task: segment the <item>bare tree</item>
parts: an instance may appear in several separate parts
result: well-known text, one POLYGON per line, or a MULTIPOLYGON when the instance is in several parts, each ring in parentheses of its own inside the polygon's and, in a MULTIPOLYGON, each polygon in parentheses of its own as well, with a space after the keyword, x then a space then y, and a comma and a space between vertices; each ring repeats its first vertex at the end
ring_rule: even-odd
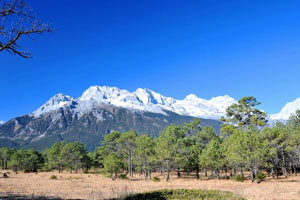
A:
POLYGON ((30 37, 35 34, 42 34, 46 32, 51 32, 52 30, 47 24, 43 23, 36 18, 31 8, 26 4, 24 0, 0 0, 0 52, 5 51, 9 52, 11 54, 18 55, 24 58, 31 58, 32 56, 28 51, 24 50, 20 43, 20 39, 24 36, 28 36, 32 39, 34 38, 30 37))

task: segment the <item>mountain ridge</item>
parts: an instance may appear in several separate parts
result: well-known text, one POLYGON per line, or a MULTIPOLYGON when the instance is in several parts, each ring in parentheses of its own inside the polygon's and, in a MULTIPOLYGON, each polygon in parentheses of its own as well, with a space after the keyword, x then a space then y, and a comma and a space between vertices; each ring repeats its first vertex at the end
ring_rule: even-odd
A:
POLYGON ((293 101, 286 103, 283 107, 279 113, 277 113, 270 115, 270 118, 273 120, 283 121, 287 121, 291 115, 292 114, 294 114, 297 109, 300 109, 300 98, 298 98, 293 101))
POLYGON ((184 99, 180 100, 171 97, 167 97, 151 90, 146 88, 138 88, 133 92, 115 87, 101 86, 92 86, 85 90, 81 96, 76 99, 70 96, 59 93, 51 98, 43 105, 32 113, 37 117, 43 113, 57 109, 65 105, 75 103, 85 105, 85 109, 89 109, 93 107, 93 104, 102 103, 130 109, 165 114, 164 110, 168 110, 176 113, 182 115, 218 120, 221 116, 225 115, 225 109, 231 104, 237 101, 228 95, 214 97, 209 100, 200 98, 193 94, 187 95, 184 99))
MULTIPOLYGON (((4 146, 20 148, 30 148, 41 149, 46 148, 59 141, 79 141, 85 144, 89 150, 93 150, 99 145, 104 136, 112 131, 118 131, 122 132, 134 129, 140 134, 144 133, 154 136, 158 136, 161 131, 167 126, 173 124, 182 124, 187 123, 196 118, 200 118, 203 126, 211 126, 219 133, 221 123, 218 118, 225 115, 225 109, 237 100, 227 95, 215 97, 208 100, 200 98, 194 94, 187 95, 184 99, 180 100, 160 94, 149 89, 138 88, 133 92, 115 87, 101 86, 90 86, 80 97, 76 98, 60 93, 57 94, 52 97, 36 110, 29 114, 20 116, 12 119, 4 123, 0 122, 0 146, 4 146)), ((300 100, 288 103, 283 109, 281 117, 286 116, 300 106, 300 100)), ((270 123, 278 121, 271 118, 275 115, 269 116, 270 123)))

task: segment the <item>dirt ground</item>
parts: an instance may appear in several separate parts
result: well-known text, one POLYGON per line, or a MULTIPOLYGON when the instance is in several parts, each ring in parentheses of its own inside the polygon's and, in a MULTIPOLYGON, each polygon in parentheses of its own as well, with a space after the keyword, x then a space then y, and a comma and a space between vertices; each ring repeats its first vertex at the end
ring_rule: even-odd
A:
POLYGON ((183 177, 178 179, 174 174, 171 180, 167 182, 161 177, 161 182, 154 182, 150 180, 145 180, 143 176, 135 175, 131 180, 124 180, 118 179, 114 181, 99 174, 85 174, 81 173, 77 174, 72 174, 65 172, 60 174, 57 172, 29 173, 19 173, 9 172, 9 178, 0 178, 0 197, 11 195, 44 196, 49 197, 53 197, 65 199, 107 199, 130 193, 136 193, 146 191, 169 188, 170 189, 180 188, 191 189, 211 189, 229 191, 251 200, 276 200, 285 200, 300 199, 300 176, 296 177, 283 178, 279 179, 273 179, 269 178, 265 181, 259 184, 257 183, 252 183, 248 180, 241 182, 237 182, 230 180, 198 180, 193 177, 183 177), (57 176, 57 180, 51 180, 50 178, 51 174, 57 176))

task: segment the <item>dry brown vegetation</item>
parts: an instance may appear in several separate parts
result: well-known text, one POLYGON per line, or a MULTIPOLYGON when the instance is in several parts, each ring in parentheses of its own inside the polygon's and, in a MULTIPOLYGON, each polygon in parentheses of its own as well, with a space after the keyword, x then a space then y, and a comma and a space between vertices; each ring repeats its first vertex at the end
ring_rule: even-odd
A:
POLYGON ((277 179, 268 178, 267 180, 259 184, 253 183, 249 180, 242 182, 237 182, 230 180, 217 180, 213 179, 209 180, 198 180, 193 177, 187 177, 177 178, 174 174, 171 180, 167 182, 162 179, 160 182, 154 182, 150 180, 145 180, 143 176, 135 175, 133 179, 124 180, 118 179, 114 181, 97 173, 83 174, 85 173, 71 174, 67 172, 61 173, 53 172, 27 173, 20 173, 16 174, 11 172, 8 174, 9 178, 0 178, 0 197, 14 194, 15 195, 40 196, 56 197, 66 199, 107 199, 130 193, 136 193, 146 191, 162 189, 175 189, 179 188, 192 189, 212 189, 232 192, 248 199, 248 200, 267 199, 284 199, 288 200, 295 199, 300 199, 300 177, 293 177, 277 179), (54 180, 49 179, 51 175, 55 175, 58 179, 54 180))

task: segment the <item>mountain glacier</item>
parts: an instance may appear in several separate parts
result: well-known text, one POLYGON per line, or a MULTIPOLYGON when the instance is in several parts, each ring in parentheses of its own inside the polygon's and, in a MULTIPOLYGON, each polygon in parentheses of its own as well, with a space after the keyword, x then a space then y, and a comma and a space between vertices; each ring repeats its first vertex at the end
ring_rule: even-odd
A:
POLYGON ((82 96, 76 99, 70 96, 59 93, 51 98, 43 105, 32 113, 36 118, 45 113, 59 109, 66 106, 72 107, 73 112, 76 112, 79 116, 90 111, 94 108, 104 105, 110 105, 127 109, 141 111, 164 114, 166 115, 165 110, 171 111, 181 115, 184 115, 209 119, 218 119, 225 114, 225 111, 228 106, 236 102, 236 100, 227 95, 215 97, 209 100, 200 98, 193 94, 188 95, 183 100, 179 100, 169 97, 164 96, 149 89, 145 89, 139 88, 133 92, 115 87, 101 86, 92 86, 83 92, 82 96))

